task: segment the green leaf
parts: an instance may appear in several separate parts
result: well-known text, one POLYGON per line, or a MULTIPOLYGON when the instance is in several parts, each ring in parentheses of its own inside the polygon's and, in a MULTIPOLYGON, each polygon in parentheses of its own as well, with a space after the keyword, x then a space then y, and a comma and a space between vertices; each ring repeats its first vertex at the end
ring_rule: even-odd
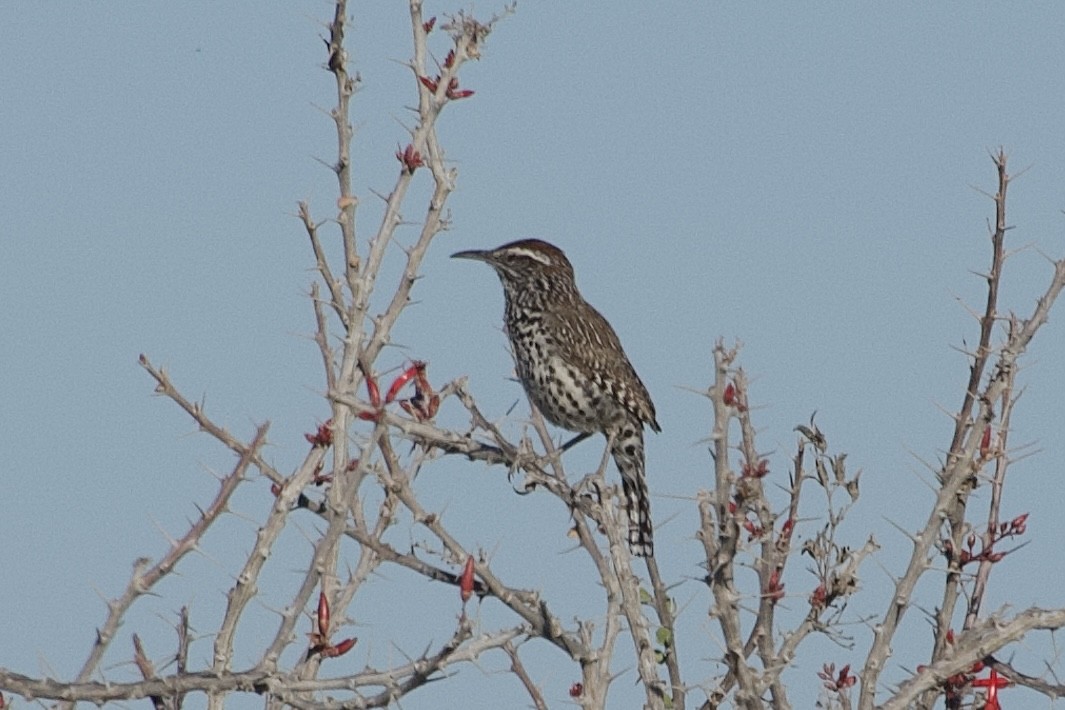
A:
POLYGON ((659 644, 668 649, 673 645, 673 633, 668 627, 659 627, 656 633, 656 639, 659 644))

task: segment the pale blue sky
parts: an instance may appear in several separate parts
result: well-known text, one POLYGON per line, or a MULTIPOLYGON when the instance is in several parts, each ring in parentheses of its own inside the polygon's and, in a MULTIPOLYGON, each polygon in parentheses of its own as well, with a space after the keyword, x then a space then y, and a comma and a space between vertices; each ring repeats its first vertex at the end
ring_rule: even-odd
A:
MULTIPOLYGON (((988 151, 1005 145, 1015 172, 1031 167, 1012 187, 1010 246, 1032 245, 1056 258, 1065 252, 1065 6, 871 3, 529 3, 500 25, 462 80, 477 95, 448 109, 439 127, 443 144, 460 172, 450 231, 437 239, 396 340, 410 349, 389 353, 379 367, 424 357, 437 383, 466 374, 485 411, 500 417, 519 397, 501 332, 502 292, 490 270, 448 260, 449 253, 529 236, 551 240, 569 253, 585 296, 611 320, 656 402, 663 432, 649 438, 649 470, 663 571, 673 579, 700 576, 693 504, 679 498, 709 485, 709 409, 685 388, 705 388, 711 375, 710 348, 717 337, 742 340, 763 447, 780 477, 794 446, 793 427, 814 412, 831 445, 864 471, 861 510, 846 529, 857 546, 872 530, 886 549, 863 573, 870 612, 881 614, 905 541, 890 523, 914 530, 932 504, 918 457, 932 462, 949 443, 949 410, 961 402, 968 364, 952 347, 976 338, 976 327, 956 298, 979 303, 992 203, 973 189, 995 187, 988 151)), ((308 298, 313 261, 294 207, 303 198, 321 218, 335 209, 334 177, 314 158, 333 159, 332 79, 322 71, 321 21, 332 13, 328 2, 0 4, 0 458, 3 486, 0 520, 0 665, 29 674, 73 675, 106 612, 97 594, 117 595, 136 556, 155 557, 216 490, 208 471, 229 471, 233 457, 203 435, 171 403, 151 396, 152 381, 136 364, 141 351, 166 367, 188 396, 205 397, 209 414, 243 436, 270 419, 270 455, 283 471, 303 458, 305 433, 327 414, 308 298)), ((985 607, 1063 606, 1059 471, 1065 448, 1060 412, 1065 334, 1053 316, 1025 361, 1027 392, 1014 417, 1014 443, 1035 442, 1036 454, 1014 465, 1003 513, 1031 512, 1027 547, 1002 564, 985 607)), ((516 584, 543 588, 564 616, 594 611, 572 579, 589 571, 567 548, 564 512, 543 496, 515 497, 497 472, 455 461, 428 468, 418 480, 425 500, 446 513, 464 543, 493 550, 500 573, 516 584)), ((406 3, 355 3, 349 50, 365 84, 352 105, 362 238, 376 226, 381 210, 368 189, 388 190, 413 91, 406 3)), ((269 503, 268 486, 258 483, 237 497, 236 511, 183 569, 131 615, 109 661, 115 677, 129 677, 129 633, 151 638, 156 658, 173 649, 167 630, 175 609, 188 602, 199 630, 212 630, 228 583, 269 503)), ((457 611, 454 591, 394 572, 356 604, 360 643, 347 668, 396 662, 395 635, 409 654, 448 637, 457 611)), ((516 682, 473 670, 410 697, 404 707, 496 707, 500 697, 522 702, 516 682)), ((684 665, 694 681, 713 672, 702 660, 717 653, 704 587, 691 580, 677 590, 685 609, 684 665)), ((1051 268, 1032 248, 1009 261, 1002 305, 1027 315, 1051 268)), ((855 625, 856 651, 819 647, 791 677, 797 708, 812 705, 820 662, 858 662, 870 637, 855 625)), ((563 706, 577 671, 534 644, 526 660, 552 706, 563 706)), ((279 553, 263 605, 282 605, 290 596, 306 546, 296 534, 279 553)), ((915 612, 888 681, 926 659, 929 631, 915 612)), ((813 584, 797 564, 787 582, 797 612, 813 584)), ((599 460, 598 443, 573 451, 573 468, 599 460)), ((1038 673, 1042 639, 1021 653, 1027 672, 1038 673)), ((482 611, 488 629, 510 621, 489 603, 482 611)), ((460 408, 447 404, 440 421, 461 425, 460 408)), ((192 648, 196 662, 210 658, 210 638, 192 648)), ((1021 691, 1005 691, 1005 706, 1023 706, 1021 691)), ((430 1, 427 16, 456 8, 430 1)), ((237 661, 255 659, 249 639, 237 661)), ((316 521, 294 517, 310 533, 316 521)))

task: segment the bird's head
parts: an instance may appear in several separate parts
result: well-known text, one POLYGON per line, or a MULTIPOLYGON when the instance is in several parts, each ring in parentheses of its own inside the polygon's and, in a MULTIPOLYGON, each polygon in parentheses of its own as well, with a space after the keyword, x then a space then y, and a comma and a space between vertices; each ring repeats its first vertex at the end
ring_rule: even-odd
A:
POLYGON ((562 250, 547 242, 536 239, 525 239, 506 244, 490 250, 472 250, 462 251, 452 254, 452 258, 459 258, 483 261, 493 267, 505 284, 518 284, 536 280, 563 281, 572 282, 574 278, 572 266, 562 250))

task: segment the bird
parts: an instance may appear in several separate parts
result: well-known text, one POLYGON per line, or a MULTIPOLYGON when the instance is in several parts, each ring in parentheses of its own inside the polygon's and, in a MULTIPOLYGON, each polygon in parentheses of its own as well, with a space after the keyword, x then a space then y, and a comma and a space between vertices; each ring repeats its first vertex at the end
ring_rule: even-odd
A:
POLYGON ((466 250, 452 254, 452 258, 483 261, 494 269, 502 284, 505 298, 504 321, 519 379, 530 400, 549 422, 580 435, 574 442, 595 433, 605 434, 610 444, 610 452, 620 474, 628 524, 627 543, 632 554, 641 557, 653 556, 653 530, 645 471, 644 425, 659 433, 660 429, 651 397, 622 348, 621 342, 609 322, 584 299, 577 288, 573 266, 560 248, 540 239, 522 239, 488 250, 466 250))

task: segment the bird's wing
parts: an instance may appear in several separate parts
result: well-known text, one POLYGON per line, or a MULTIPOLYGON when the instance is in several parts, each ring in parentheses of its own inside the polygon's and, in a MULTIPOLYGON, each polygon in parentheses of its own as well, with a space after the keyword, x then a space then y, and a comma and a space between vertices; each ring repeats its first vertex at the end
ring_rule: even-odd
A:
POLYGON ((561 318, 550 311, 545 316, 548 332, 559 332, 558 347, 563 359, 576 365, 593 376, 605 380, 604 373, 619 372, 618 381, 611 383, 627 408, 655 431, 660 430, 651 398, 624 351, 619 338, 607 320, 591 304, 583 303, 584 307, 577 309, 581 313, 581 318, 561 318))

